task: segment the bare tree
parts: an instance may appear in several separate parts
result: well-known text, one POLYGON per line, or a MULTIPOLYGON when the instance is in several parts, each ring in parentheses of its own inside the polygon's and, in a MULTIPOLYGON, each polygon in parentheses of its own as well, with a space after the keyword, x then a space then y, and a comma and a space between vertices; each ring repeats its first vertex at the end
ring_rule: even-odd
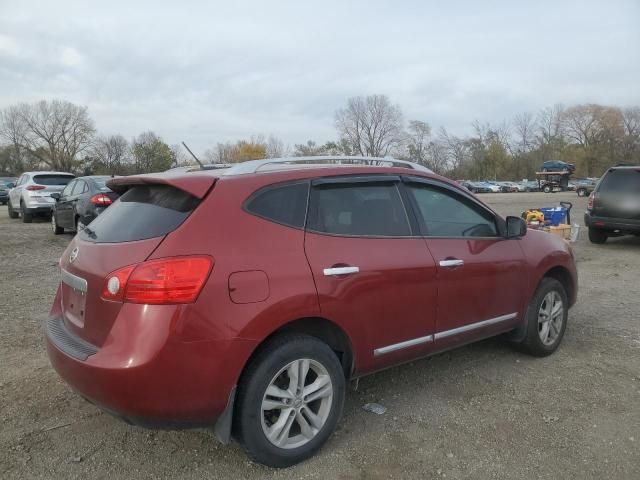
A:
POLYGON ((420 164, 427 165, 428 159, 430 138, 431 136, 431 128, 428 123, 416 120, 410 120, 406 140, 406 146, 409 160, 420 164))
POLYGON ((463 165, 469 157, 469 148, 468 143, 466 140, 453 135, 449 134, 444 127, 441 127, 438 133, 438 140, 443 145, 448 157, 448 162, 451 167, 452 171, 457 172, 463 165))
POLYGON ((624 137, 622 145, 622 158, 626 161, 640 161, 640 107, 629 107, 631 108, 626 108, 622 111, 623 117, 624 137))
POLYGON ((288 153, 288 149, 285 145, 283 141, 274 135, 270 135, 266 143, 266 158, 278 158, 285 157, 288 153))
POLYGON ((108 136, 101 136, 95 139, 89 151, 89 155, 93 161, 93 171, 98 172, 112 174, 120 174, 124 173, 125 164, 130 161, 130 149, 127 140, 121 135, 112 135, 108 136))
POLYGON ((327 153, 324 145, 318 145, 314 140, 309 140, 304 144, 295 144, 294 146, 293 155, 298 157, 303 156, 317 156, 326 155, 327 153))
POLYGON ((511 146, 511 151, 519 153, 524 153, 528 152, 533 148, 534 142, 534 131, 536 127, 535 117, 530 112, 526 112, 521 114, 516 115, 513 121, 513 130, 514 140, 511 146))
POLYGON ((562 147, 564 139, 563 122, 564 108, 561 104, 557 104, 552 107, 548 107, 539 111, 536 121, 536 127, 537 133, 535 140, 541 155, 540 161, 545 161, 557 156, 562 147))
POLYGON ((358 155, 380 157, 388 155, 392 150, 400 145, 403 137, 402 126, 403 122, 400 107, 396 105, 392 105, 387 96, 383 95, 374 95, 365 97, 353 97, 348 100, 346 108, 338 110, 335 115, 335 124, 340 137, 346 139, 352 147, 353 151, 358 155))
POLYGON ((66 101, 54 100, 50 102, 44 100, 33 104, 22 104, 15 107, 11 107, 3 112, 3 117, 8 117, 8 124, 3 120, 3 136, 11 138, 19 147, 37 158, 45 164, 54 169, 69 171, 73 170, 79 164, 77 156, 89 147, 95 130, 93 122, 88 114, 87 107, 75 105, 66 101))

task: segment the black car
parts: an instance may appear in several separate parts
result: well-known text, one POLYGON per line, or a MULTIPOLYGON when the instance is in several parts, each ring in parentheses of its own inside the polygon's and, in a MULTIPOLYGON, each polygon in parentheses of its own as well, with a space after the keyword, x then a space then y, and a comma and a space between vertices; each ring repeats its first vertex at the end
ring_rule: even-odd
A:
POLYGON ((65 229, 77 231, 82 229, 92 221, 120 196, 104 185, 112 177, 106 176, 86 176, 76 178, 67 185, 62 192, 50 194, 56 201, 52 213, 51 223, 53 232, 57 234, 63 233, 65 229))
POLYGON ((8 203, 9 196, 8 194, 9 190, 15 186, 15 178, 7 177, 0 177, 0 204, 5 205, 8 203))
POLYGON ((556 160, 551 160, 543 163, 542 168, 542 172, 564 172, 573 173, 575 170, 575 165, 567 162, 556 160))
POLYGON ((640 235, 640 166, 616 166, 609 169, 598 183, 589 198, 587 210, 584 219, 589 231, 589 239, 592 243, 599 244, 605 243, 608 237, 618 236, 631 234, 640 235))

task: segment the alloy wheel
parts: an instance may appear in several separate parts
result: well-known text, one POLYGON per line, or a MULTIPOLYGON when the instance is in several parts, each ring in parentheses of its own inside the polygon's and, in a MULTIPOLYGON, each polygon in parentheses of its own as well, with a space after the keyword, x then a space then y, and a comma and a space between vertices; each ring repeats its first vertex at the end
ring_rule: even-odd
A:
POLYGON ((274 445, 280 448, 289 449, 301 447, 313 439, 324 426, 331 411, 333 400, 333 387, 330 375, 325 367, 317 361, 309 359, 299 359, 291 362, 281 369, 273 378, 269 384, 263 397, 261 407, 261 422, 263 431, 267 439, 274 445))
POLYGON ((544 345, 548 346, 554 344, 562 332, 562 326, 564 319, 564 306, 563 301, 559 293, 554 290, 546 294, 540 306, 538 317, 538 331, 540 339, 544 345))

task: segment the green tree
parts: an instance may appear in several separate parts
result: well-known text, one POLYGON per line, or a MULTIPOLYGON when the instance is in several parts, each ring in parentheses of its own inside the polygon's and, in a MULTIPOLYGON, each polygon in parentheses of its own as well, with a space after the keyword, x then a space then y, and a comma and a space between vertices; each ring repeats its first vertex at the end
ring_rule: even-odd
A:
POLYGON ((164 171, 171 168, 175 160, 174 152, 171 149, 162 139, 153 132, 146 132, 141 134, 136 138, 132 142, 131 152, 133 157, 134 169, 136 173, 147 173, 164 171))

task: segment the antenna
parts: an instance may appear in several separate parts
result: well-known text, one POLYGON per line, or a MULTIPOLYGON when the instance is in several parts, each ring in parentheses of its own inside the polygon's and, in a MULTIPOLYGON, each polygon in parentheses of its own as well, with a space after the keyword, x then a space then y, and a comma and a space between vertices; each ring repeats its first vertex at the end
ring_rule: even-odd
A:
POLYGON ((201 162, 189 148, 183 140, 182 143, 182 144, 185 148, 191 155, 196 161, 199 165, 200 167, 204 169, 204 165, 201 162))

